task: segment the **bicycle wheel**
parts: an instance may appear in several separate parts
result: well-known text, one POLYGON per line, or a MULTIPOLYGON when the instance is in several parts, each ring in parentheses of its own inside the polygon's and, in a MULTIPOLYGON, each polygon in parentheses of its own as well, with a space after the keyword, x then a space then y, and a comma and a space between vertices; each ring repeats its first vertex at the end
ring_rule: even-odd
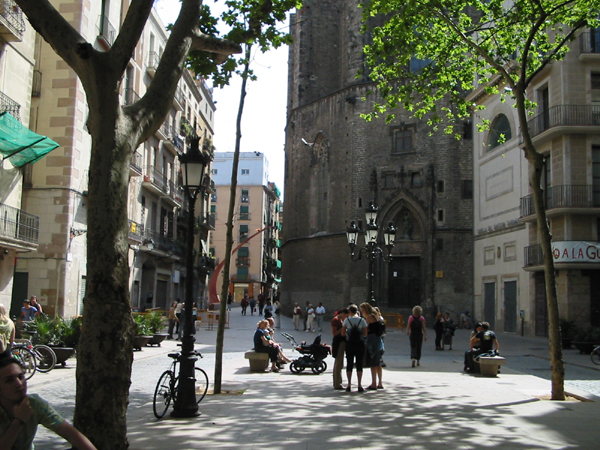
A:
POLYGON ((49 347, 45 345, 34 345, 33 350, 37 360, 37 369, 39 372, 46 373, 50 371, 55 367, 56 363, 56 355, 54 351, 49 347))
POLYGON ((172 371, 168 370, 161 375, 156 386, 153 401, 153 407, 155 418, 161 419, 165 414, 169 406, 174 395, 173 389, 174 385, 174 375, 172 371))
POLYGON ((36 358, 33 352, 27 348, 23 347, 14 347, 11 351, 12 356, 18 360, 22 367, 25 373, 26 379, 29 379, 35 374, 37 365, 36 364, 36 358))
POLYGON ((599 365, 600 365, 600 347, 598 347, 594 349, 594 350, 591 354, 591 359, 594 364, 599 365))
POLYGON ((198 405, 205 396, 208 389, 209 382, 208 377, 206 373, 203 369, 196 367, 195 370, 196 378, 195 385, 195 389, 196 401, 198 405))

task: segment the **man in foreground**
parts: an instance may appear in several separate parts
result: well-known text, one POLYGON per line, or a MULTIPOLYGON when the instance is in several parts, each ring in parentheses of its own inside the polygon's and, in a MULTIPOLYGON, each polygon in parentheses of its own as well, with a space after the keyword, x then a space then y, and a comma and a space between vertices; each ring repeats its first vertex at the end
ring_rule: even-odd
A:
POLYGON ((27 396, 27 381, 24 373, 19 363, 8 352, 0 355, 0 450, 30 450, 34 448, 33 443, 38 424, 42 424, 68 441, 74 449, 83 450, 96 450, 95 446, 80 432, 63 418, 45 401, 35 394, 27 396))

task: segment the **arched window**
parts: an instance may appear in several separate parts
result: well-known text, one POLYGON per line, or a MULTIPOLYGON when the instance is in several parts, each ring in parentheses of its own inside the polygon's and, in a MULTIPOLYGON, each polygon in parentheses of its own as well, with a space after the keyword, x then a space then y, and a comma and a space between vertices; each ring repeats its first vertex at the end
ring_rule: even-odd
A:
POLYGON ((488 151, 508 141, 512 138, 510 123, 507 117, 503 114, 499 114, 492 122, 490 128, 488 139, 488 151))

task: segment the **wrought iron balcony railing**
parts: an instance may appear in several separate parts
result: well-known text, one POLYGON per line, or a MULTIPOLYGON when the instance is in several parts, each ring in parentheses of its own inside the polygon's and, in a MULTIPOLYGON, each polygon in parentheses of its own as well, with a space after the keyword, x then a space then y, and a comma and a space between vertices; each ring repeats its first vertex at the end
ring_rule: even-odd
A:
POLYGON ((21 41, 25 30, 25 23, 22 12, 18 5, 12 0, 0 0, 0 35, 2 35, 6 41, 21 41))
POLYGON ((21 210, 17 208, 0 203, 0 236, 19 240, 30 243, 37 244, 39 237, 39 217, 21 210))
POLYGON ((133 155, 131 160, 130 165, 135 171, 141 174, 142 172, 143 155, 136 151, 133 155))
POLYGON ((0 112, 8 112, 16 119, 20 122, 20 104, 13 100, 1 91, 0 93, 0 112))
POLYGON ((129 220, 129 228, 128 237, 133 240, 140 242, 142 242, 144 234, 144 227, 143 225, 131 220, 129 220))
POLYGON ((534 137, 551 128, 561 126, 600 126, 600 105, 557 105, 545 111, 528 121, 528 124, 531 136, 534 137))
POLYGON ((524 256, 525 262, 524 266, 527 267, 535 266, 539 266, 543 264, 543 256, 540 244, 536 244, 534 245, 524 247, 524 256))
MULTIPOLYGON (((560 186, 552 186, 545 190, 544 195, 544 207, 548 210, 559 208, 593 208, 600 207, 600 186, 586 185, 562 185, 560 186)), ((535 214, 535 208, 532 195, 531 194, 522 198, 520 202, 520 211, 521 217, 524 217, 535 214)))

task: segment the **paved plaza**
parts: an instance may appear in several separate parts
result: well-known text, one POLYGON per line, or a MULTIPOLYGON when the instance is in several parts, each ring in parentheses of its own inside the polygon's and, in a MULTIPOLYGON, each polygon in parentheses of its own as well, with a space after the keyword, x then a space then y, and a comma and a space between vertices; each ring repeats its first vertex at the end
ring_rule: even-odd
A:
MULTIPOLYGON (((463 350, 468 346, 468 330, 457 330, 453 351, 434 351, 434 331, 429 329, 420 368, 410 368, 408 336, 395 329, 387 330, 384 377, 385 390, 349 393, 332 390, 332 357, 327 358, 328 370, 322 375, 305 374, 295 375, 286 369, 279 373, 251 373, 243 353, 250 348, 258 316, 239 316, 239 309, 230 315, 230 328, 226 330, 223 369, 223 390, 232 394, 207 395, 200 405, 200 416, 190 419, 155 419, 152 412, 152 398, 157 378, 171 363, 166 354, 177 349, 177 341, 165 341, 161 347, 147 348, 135 353, 128 419, 130 449, 135 450, 214 448, 221 449, 314 449, 333 448, 354 449, 438 449, 442 446, 459 449, 485 448, 500 449, 597 449, 600 436, 596 423, 600 413, 600 399, 592 394, 599 393, 600 366, 593 366, 588 355, 581 355, 575 350, 565 351, 567 377, 566 390, 587 401, 553 402, 539 399, 550 393, 547 340, 499 334, 500 352, 508 360, 497 379, 462 373, 463 350)), ((55 405, 70 420, 74 405, 74 359, 66 367, 47 374, 36 374, 30 381, 30 392, 38 393, 55 405)), ((214 349, 217 331, 203 329, 196 334, 197 347, 205 355, 199 364, 206 370, 212 383, 214 376, 214 349)), ((65 449, 65 444, 41 428, 38 434, 36 449, 65 449)), ((292 333, 297 340, 312 341, 317 334, 294 331, 291 319, 283 318, 281 331, 292 333)), ((279 333, 276 338, 285 344, 287 356, 298 357, 279 333)), ((322 333, 324 342, 332 342, 328 324, 322 333)), ((370 372, 365 371, 363 385, 370 384, 370 372)))

